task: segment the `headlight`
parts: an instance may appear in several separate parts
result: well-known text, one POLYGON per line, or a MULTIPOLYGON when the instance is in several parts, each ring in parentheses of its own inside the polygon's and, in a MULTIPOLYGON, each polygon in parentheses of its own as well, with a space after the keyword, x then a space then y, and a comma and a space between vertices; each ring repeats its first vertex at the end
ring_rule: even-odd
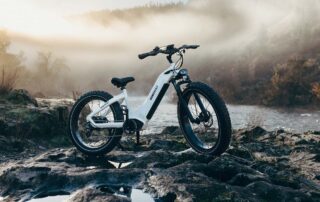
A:
POLYGON ((179 73, 181 76, 185 76, 189 74, 188 73, 187 69, 181 69, 179 72, 179 73))

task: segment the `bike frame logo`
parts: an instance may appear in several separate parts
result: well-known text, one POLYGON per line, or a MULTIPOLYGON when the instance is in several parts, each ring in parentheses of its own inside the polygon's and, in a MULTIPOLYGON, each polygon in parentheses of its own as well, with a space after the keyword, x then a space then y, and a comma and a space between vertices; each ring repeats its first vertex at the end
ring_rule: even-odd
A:
POLYGON ((155 85, 155 88, 151 95, 150 100, 152 100, 158 88, 158 84, 156 87, 155 85))

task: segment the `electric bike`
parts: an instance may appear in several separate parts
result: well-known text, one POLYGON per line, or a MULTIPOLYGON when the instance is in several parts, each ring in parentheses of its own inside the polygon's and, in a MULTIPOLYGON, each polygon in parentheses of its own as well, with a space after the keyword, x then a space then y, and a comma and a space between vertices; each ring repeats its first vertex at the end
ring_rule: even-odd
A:
POLYGON ((155 56, 159 54, 165 54, 170 66, 160 74, 145 100, 139 107, 133 109, 130 104, 130 99, 127 93, 126 85, 135 80, 133 77, 117 78, 112 78, 111 83, 122 91, 119 95, 113 96, 105 91, 95 91, 89 92, 80 97, 75 103, 70 113, 69 118, 68 127, 72 142, 82 152, 89 155, 102 155, 111 151, 119 142, 123 134, 132 134, 136 133, 138 138, 141 130, 146 129, 148 123, 152 118, 156 110, 167 91, 171 83, 177 94, 178 101, 177 106, 177 116, 181 130, 188 144, 197 152, 207 155, 220 155, 227 149, 230 143, 231 135, 231 123, 228 111, 224 102, 220 97, 209 85, 199 82, 195 82, 190 79, 187 69, 182 68, 183 62, 183 57, 187 49, 195 49, 199 47, 198 45, 184 45, 178 48, 172 45, 161 47, 155 47, 152 51, 138 55, 139 59, 143 59, 150 56, 155 56), (175 63, 172 58, 175 55, 179 56, 175 63))

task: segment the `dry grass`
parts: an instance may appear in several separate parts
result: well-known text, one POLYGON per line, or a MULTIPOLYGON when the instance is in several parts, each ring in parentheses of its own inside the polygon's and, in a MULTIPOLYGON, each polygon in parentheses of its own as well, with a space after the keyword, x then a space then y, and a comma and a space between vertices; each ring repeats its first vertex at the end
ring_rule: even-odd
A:
POLYGON ((319 101, 320 99, 320 83, 313 83, 312 86, 312 93, 316 96, 319 101))
POLYGON ((250 128, 258 126, 261 126, 261 128, 264 124, 264 120, 265 121, 263 117, 263 114, 260 112, 256 111, 252 111, 252 112, 248 114, 247 119, 247 121, 246 128, 250 128))
POLYGON ((289 156, 291 166, 299 170, 300 170, 301 173, 309 179, 312 180, 314 180, 317 172, 318 174, 320 171, 320 163, 315 161, 314 158, 316 155, 317 154, 312 154, 306 151, 298 151, 300 152, 294 151, 289 156))
POLYGON ((5 66, 3 66, 1 70, 0 81, 1 81, 0 86, 0 94, 5 94, 11 91, 15 86, 17 82, 19 75, 19 69, 17 68, 12 68, 12 69, 5 66))
POLYGON ((72 97, 74 101, 78 100, 82 94, 81 92, 77 91, 72 91, 72 97))

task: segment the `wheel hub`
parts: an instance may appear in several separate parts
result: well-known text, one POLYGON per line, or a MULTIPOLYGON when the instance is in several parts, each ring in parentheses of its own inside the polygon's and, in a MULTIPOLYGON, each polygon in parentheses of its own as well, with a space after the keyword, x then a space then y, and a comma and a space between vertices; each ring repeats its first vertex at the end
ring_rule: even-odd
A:
POLYGON ((208 128, 209 127, 213 125, 213 121, 212 114, 208 111, 206 109, 205 113, 201 112, 199 116, 200 121, 203 122, 204 126, 208 128))

